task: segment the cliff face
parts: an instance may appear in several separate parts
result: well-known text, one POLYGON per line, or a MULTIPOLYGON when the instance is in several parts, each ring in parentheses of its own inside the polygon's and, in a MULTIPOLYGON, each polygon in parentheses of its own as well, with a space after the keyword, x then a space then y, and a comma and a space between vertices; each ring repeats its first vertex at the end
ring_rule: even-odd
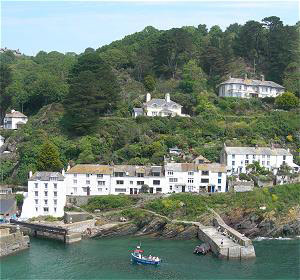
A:
POLYGON ((251 209, 243 210, 245 209, 235 209, 229 213, 223 214, 222 217, 227 224, 250 238, 261 237, 295 237, 300 235, 300 209, 299 205, 289 209, 288 213, 281 216, 275 215, 275 211, 268 212, 261 214, 257 214, 255 210, 251 209))

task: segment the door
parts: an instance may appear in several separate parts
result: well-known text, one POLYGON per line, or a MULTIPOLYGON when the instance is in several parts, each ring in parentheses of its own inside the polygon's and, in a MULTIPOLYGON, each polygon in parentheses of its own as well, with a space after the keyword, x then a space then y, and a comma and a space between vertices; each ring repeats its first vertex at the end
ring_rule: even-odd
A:
POLYGON ((215 192, 215 186, 212 186, 211 191, 211 192, 215 192))
POLYGON ((137 188, 134 188, 134 194, 137 194, 138 192, 137 188))
POLYGON ((149 189, 150 193, 153 193, 153 187, 150 187, 150 191, 149 189))
POLYGON ((185 186, 182 186, 182 192, 185 192, 185 186))
POLYGON ((211 186, 208 186, 208 191, 210 194, 211 190, 211 186))
POLYGON ((133 194, 133 188, 130 188, 130 194, 133 194))
POLYGON ((87 187, 87 194, 89 197, 90 193, 90 187, 87 187))

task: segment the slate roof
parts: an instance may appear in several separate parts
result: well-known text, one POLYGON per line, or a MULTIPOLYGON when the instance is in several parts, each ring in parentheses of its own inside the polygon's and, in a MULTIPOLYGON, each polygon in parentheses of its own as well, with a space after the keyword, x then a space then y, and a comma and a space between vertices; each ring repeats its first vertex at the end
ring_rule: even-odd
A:
POLYGON ((175 102, 170 100, 170 102, 166 102, 166 100, 164 99, 152 99, 148 102, 144 103, 144 106, 148 106, 152 107, 155 103, 158 107, 162 107, 164 106, 167 108, 165 109, 170 108, 174 105, 181 107, 182 107, 182 106, 175 102))
POLYGON ((278 88, 284 89, 284 87, 272 81, 267 81, 248 79, 235 78, 231 78, 226 81, 225 81, 218 85, 221 86, 219 85, 230 84, 239 84, 255 86, 265 86, 269 87, 278 88))
POLYGON ((166 166, 166 170, 172 170, 175 172, 184 172, 193 171, 195 172, 204 170, 206 171, 217 172, 221 172, 225 173, 226 171, 226 165, 217 163, 206 163, 202 164, 188 163, 168 163, 166 166))
POLYGON ((195 162, 196 163, 200 161, 198 160, 202 160, 204 164, 205 163, 211 163, 211 161, 210 161, 201 155, 197 156, 196 158, 194 158, 193 162, 195 162))
POLYGON ((54 177, 59 178, 56 180, 61 181, 65 180, 64 179, 64 176, 59 172, 53 172, 41 171, 37 171, 39 172, 35 172, 29 179, 29 181, 39 181, 37 180, 44 181, 50 181, 50 178, 54 177))
POLYGON ((22 113, 18 111, 11 111, 10 113, 6 113, 5 117, 8 118, 27 118, 27 116, 22 113))
POLYGON ((108 175, 113 173, 113 167, 112 167, 108 165, 87 164, 79 164, 77 165, 76 165, 66 172, 68 174, 108 174, 108 175))
POLYGON ((248 155, 246 154, 253 155, 263 155, 284 156, 282 155, 290 156, 292 155, 288 150, 281 148, 258 147, 226 147, 225 150, 227 154, 248 155))
POLYGON ((1 199, 0 202, 0 213, 3 214, 9 212, 15 211, 16 209, 16 200, 14 199, 1 199))

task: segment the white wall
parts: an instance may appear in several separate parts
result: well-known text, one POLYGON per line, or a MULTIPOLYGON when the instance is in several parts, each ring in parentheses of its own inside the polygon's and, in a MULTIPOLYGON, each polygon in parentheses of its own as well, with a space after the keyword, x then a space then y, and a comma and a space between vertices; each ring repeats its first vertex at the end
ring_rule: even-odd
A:
POLYGON ((9 118, 5 117, 4 120, 4 128, 7 129, 17 129, 17 123, 20 122, 24 123, 25 124, 26 124, 28 120, 27 116, 26 118, 9 118))

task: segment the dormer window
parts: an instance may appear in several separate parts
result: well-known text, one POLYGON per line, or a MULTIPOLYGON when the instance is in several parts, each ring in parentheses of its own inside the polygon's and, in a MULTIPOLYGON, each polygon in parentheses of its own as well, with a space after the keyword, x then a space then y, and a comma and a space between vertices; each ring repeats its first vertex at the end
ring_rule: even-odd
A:
POLYGON ((177 106, 175 105, 172 106, 173 109, 177 109, 177 106))
POLYGON ((157 104, 155 102, 152 106, 155 108, 157 108, 157 104))

